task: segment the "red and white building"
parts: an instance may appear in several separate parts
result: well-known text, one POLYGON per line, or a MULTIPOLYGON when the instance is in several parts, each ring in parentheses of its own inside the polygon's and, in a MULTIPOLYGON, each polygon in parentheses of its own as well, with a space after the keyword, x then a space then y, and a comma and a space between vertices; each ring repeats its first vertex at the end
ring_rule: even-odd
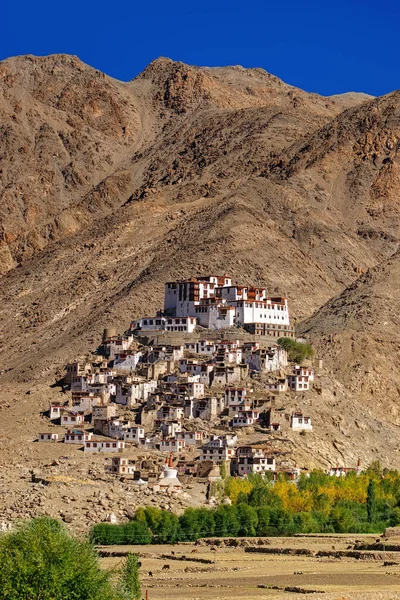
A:
POLYGON ((303 375, 290 374, 287 377, 288 388, 293 391, 310 391, 310 381, 309 376, 303 375))
POLYGON ((84 421, 84 413, 82 412, 67 411, 63 410, 61 414, 61 425, 68 427, 74 427, 83 425, 84 421))
POLYGON ((302 412, 293 412, 291 416, 290 427, 291 425, 292 430, 297 431, 312 431, 312 424, 310 416, 304 416, 302 412))
POLYGON ((244 410, 242 411, 238 411, 236 415, 233 416, 230 423, 232 427, 244 427, 251 426, 257 423, 259 419, 259 414, 260 414, 258 410, 244 410))
POLYGON ((225 275, 221 276, 212 275, 205 277, 193 277, 189 279, 165 283, 164 313, 178 317, 187 316, 196 317, 200 326, 212 329, 218 329, 230 327, 236 324, 245 326, 249 324, 260 327, 264 330, 256 333, 278 337, 292 333, 290 329, 290 324, 287 299, 283 297, 268 297, 266 288, 249 286, 242 286, 232 285, 231 278, 225 275))
POLYGON ((93 437, 93 433, 80 430, 74 430, 70 431, 68 430, 65 434, 64 439, 64 443, 79 444, 83 445, 86 441, 90 441, 93 437))
POLYGON ((60 418, 63 405, 59 403, 51 403, 49 412, 50 414, 50 420, 56 420, 60 418))
POLYGON ((186 444, 184 439, 179 439, 176 437, 174 438, 164 439, 160 441, 160 446, 159 448, 161 452, 180 452, 184 448, 186 444))
POLYGON ((182 431, 176 434, 177 439, 183 439, 185 442, 185 446, 187 447, 200 445, 204 440, 204 435, 203 431, 182 431))
POLYGON ((125 457, 113 457, 111 460, 111 466, 109 469, 111 472, 120 475, 133 475, 136 469, 135 462, 125 457))
POLYGON ((84 452, 122 452, 125 447, 125 441, 121 440, 111 440, 93 439, 93 438, 85 442, 84 447, 84 452))
POLYGON ((201 461, 211 461, 219 465, 221 462, 231 460, 235 455, 235 449, 234 444, 237 440, 237 436, 232 437, 228 436, 216 436, 212 435, 208 443, 201 447, 199 459, 201 461))
POLYGON ((145 441, 145 431, 143 427, 135 426, 130 426, 132 427, 127 427, 124 431, 124 438, 122 438, 126 441, 133 442, 139 444, 145 441))
POLYGON ((272 382, 266 383, 264 385, 265 389, 273 393, 279 393, 287 391, 288 387, 287 381, 286 379, 283 379, 272 382))
POLYGON ((193 333, 197 325, 197 319, 193 316, 182 315, 178 317, 147 317, 136 320, 132 322, 131 327, 132 330, 145 331, 150 331, 163 330, 171 332, 178 332, 193 333))
POLYGON ((233 472, 238 474, 240 476, 245 476, 251 473, 257 473, 262 474, 268 471, 276 471, 276 462, 274 457, 265 447, 243 446, 237 448, 235 458, 232 462, 232 466, 233 472))
POLYGON ((59 435, 56 433, 40 433, 38 439, 39 442, 57 442, 59 438, 59 435))

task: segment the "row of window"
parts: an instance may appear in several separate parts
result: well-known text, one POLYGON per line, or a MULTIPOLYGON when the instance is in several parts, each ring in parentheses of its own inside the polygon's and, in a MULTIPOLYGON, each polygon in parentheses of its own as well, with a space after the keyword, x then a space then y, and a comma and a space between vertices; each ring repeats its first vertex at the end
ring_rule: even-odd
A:
POLYGON ((92 447, 97 448, 98 446, 101 447, 102 445, 106 447, 107 448, 111 448, 109 447, 115 448, 117 447, 117 443, 107 443, 103 444, 99 442, 89 442, 90 446, 87 447, 92 447))

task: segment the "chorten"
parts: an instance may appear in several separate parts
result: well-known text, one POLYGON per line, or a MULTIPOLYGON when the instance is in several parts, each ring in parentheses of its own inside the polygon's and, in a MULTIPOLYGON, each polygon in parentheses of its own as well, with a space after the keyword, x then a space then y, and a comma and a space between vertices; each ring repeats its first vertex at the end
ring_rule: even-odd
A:
POLYGON ((173 466, 172 452, 168 460, 168 457, 161 473, 158 484, 160 486, 160 490, 170 492, 179 493, 183 491, 182 485, 179 480, 177 476, 178 471, 173 466))

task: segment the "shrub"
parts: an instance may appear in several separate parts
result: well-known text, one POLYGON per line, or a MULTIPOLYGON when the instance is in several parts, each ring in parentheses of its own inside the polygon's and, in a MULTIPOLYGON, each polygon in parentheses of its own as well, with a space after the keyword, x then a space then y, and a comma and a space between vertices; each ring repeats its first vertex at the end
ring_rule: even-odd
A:
POLYGON ((0 537, 0 579, 1 599, 6 600, 26 600, 30 599, 51 600, 114 600, 122 597, 112 586, 109 573, 100 569, 97 553, 90 543, 73 538, 59 522, 43 516, 24 524, 15 532, 5 534, 0 537))
POLYGON ((278 339, 278 343, 281 347, 287 351, 289 360, 292 362, 301 363, 306 359, 310 358, 314 355, 314 351, 311 345, 307 343, 298 342, 292 338, 283 337, 278 339))

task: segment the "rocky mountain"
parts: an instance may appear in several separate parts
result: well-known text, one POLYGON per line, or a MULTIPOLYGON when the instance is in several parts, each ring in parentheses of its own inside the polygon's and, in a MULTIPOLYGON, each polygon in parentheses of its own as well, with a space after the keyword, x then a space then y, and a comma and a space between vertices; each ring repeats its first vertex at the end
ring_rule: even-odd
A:
POLYGON ((400 255, 397 251, 390 259, 369 270, 341 293, 329 301, 310 318, 303 322, 300 327, 302 333, 310 336, 319 352, 323 353, 336 379, 345 382, 347 391, 352 398, 356 398, 369 408, 378 417, 400 426, 400 377, 399 373, 400 339, 399 323, 400 307, 400 255))
MULTIPOLYGON (((372 397, 382 407, 364 417, 371 432, 371 447, 386 448, 381 423, 389 422, 391 435, 396 435, 398 391, 396 374, 388 379, 389 367, 399 359, 395 320, 399 230, 397 198, 400 190, 398 150, 400 97, 398 91, 378 99, 357 93, 325 97, 299 90, 260 69, 192 67, 163 58, 156 60, 131 82, 119 82, 67 55, 44 57, 26 56, 0 62, 0 297, 1 360, 3 380, 12 399, 14 391, 47 384, 60 375, 66 362, 96 347, 104 326, 111 325, 122 331, 133 317, 160 308, 165 279, 213 271, 227 271, 236 281, 257 282, 289 297, 293 316, 324 358, 327 369, 325 384, 329 397, 324 405, 333 423, 346 404, 353 423, 351 435, 360 441, 365 434, 355 423, 351 413, 369 411, 372 397), (391 301, 389 318, 380 304, 391 301), (341 396, 340 408, 332 392, 341 396)), ((323 456, 329 457, 330 440, 323 456)), ((352 454, 349 443, 344 456, 352 454)))

